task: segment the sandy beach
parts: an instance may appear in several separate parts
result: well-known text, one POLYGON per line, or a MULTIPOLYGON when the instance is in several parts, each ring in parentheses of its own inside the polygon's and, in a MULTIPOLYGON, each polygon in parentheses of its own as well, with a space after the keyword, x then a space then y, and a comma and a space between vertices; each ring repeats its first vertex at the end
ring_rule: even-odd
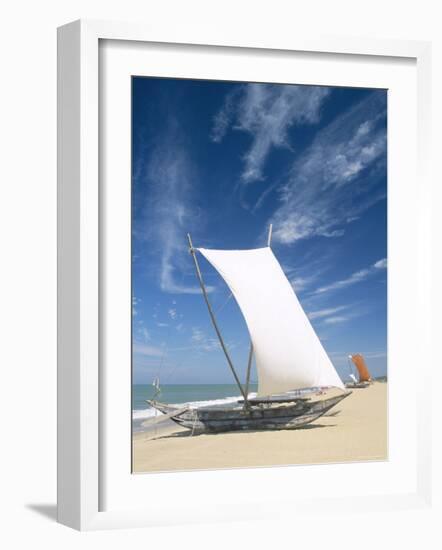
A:
POLYGON ((214 434, 191 435, 191 431, 171 424, 145 432, 135 433, 133 443, 133 473, 186 470, 269 466, 276 465, 336 462, 370 460, 382 460, 387 458, 387 382, 376 382, 364 389, 354 389, 352 394, 340 403, 325 416, 320 418, 313 423, 301 429, 260 432, 237 432, 214 434))

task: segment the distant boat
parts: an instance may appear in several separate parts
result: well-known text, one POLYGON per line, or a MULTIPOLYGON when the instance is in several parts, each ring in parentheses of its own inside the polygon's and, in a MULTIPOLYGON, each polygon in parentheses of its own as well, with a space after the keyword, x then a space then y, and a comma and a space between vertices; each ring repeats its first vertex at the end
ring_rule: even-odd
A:
POLYGON ((372 378, 367 366, 364 358, 362 354, 358 353, 357 354, 349 355, 349 359, 353 363, 357 370, 358 378, 356 378, 352 372, 349 377, 352 379, 352 382, 348 382, 346 385, 347 388, 365 388, 369 386, 372 382, 372 378))
POLYGON ((189 249, 194 261, 197 275, 212 323, 229 366, 242 396, 238 401, 229 404, 200 406, 196 408, 182 404, 176 406, 162 403, 154 399, 147 402, 179 425, 200 432, 217 432, 237 430, 260 430, 291 429, 303 426, 317 419, 350 394, 345 387, 315 332, 292 287, 270 247, 272 226, 270 226, 267 247, 247 250, 217 250, 194 247, 188 234, 189 249), (200 270, 197 252, 206 258, 226 282, 243 313, 251 339, 245 385, 241 383, 217 323, 200 270), (258 391, 255 397, 249 396, 249 383, 253 356, 255 360, 258 378, 258 391))

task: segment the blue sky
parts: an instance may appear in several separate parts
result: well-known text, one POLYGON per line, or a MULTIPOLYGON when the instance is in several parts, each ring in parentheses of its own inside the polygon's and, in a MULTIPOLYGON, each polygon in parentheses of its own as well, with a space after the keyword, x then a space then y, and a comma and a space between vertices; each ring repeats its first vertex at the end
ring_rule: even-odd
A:
MULTIPOLYGON (((190 231, 195 246, 231 249, 265 247, 269 223, 274 223, 272 247, 324 346, 342 378, 348 378, 347 354, 362 351, 374 376, 386 374, 387 232, 387 93, 383 90, 268 84, 252 84, 137 77, 133 79, 132 106, 132 202, 133 382, 149 383, 159 374, 162 384, 229 383, 233 381, 206 311, 185 236, 190 231)), ((199 260, 215 312, 239 374, 244 379, 249 343, 246 326, 233 298, 213 268, 200 256, 199 260)))

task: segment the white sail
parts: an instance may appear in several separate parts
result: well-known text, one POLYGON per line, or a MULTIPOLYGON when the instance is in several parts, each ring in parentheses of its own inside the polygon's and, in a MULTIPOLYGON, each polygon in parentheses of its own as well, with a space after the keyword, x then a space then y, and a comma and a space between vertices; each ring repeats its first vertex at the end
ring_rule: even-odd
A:
POLYGON ((250 250, 211 250, 202 248, 198 249, 220 274, 231 290, 245 318, 253 345, 258 374, 258 396, 264 396, 286 392, 294 389, 318 386, 334 386, 345 388, 307 317, 281 267, 270 247, 250 250))

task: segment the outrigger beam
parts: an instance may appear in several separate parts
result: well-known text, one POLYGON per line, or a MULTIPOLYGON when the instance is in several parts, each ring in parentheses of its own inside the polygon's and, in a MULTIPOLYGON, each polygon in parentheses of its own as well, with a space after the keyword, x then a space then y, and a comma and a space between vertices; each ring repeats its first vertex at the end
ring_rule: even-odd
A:
POLYGON ((246 408, 248 404, 247 395, 243 388, 236 372, 229 354, 224 342, 216 320, 211 306, 203 280, 195 250, 193 246, 190 234, 187 234, 190 252, 193 258, 197 274, 201 288, 211 319, 213 325, 226 358, 233 375, 243 397, 246 408))

